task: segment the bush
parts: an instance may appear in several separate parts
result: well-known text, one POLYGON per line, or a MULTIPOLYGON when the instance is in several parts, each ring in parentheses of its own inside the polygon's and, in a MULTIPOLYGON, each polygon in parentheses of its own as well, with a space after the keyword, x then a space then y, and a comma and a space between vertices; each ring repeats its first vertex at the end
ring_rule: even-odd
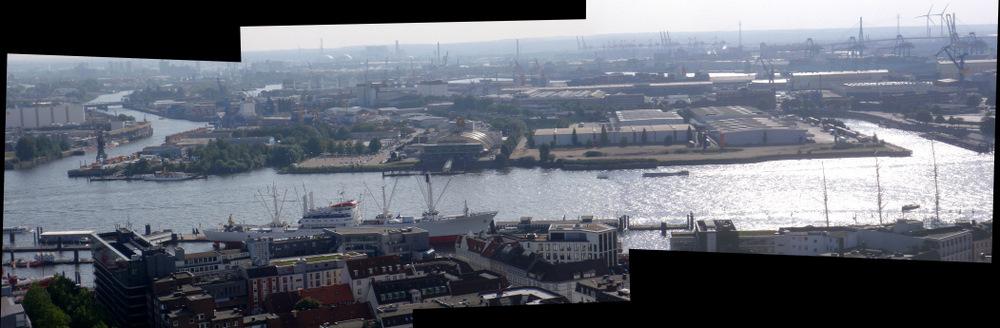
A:
POLYGON ((584 157, 600 157, 605 156, 605 154, 599 151, 592 150, 584 153, 584 157))

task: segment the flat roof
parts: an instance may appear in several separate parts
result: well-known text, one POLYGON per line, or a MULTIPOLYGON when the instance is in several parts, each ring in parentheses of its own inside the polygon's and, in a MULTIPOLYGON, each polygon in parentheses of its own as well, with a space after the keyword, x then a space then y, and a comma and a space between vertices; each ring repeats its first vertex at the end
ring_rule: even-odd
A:
POLYGON ((615 114, 617 119, 622 122, 629 121, 645 120, 666 119, 683 119, 676 111, 665 112, 659 109, 634 109, 632 110, 626 110, 616 111, 615 114))
POLYGON ((611 230, 615 229, 605 224, 595 223, 576 224, 574 223, 556 223, 550 225, 549 232, 558 231, 579 231, 602 232, 611 230))
POLYGON ((57 231, 43 232, 40 236, 75 236, 90 235, 95 233, 91 230, 79 230, 77 231, 57 231))
POLYGON ((744 118, 733 118, 716 120, 708 123, 713 130, 717 130, 721 132, 749 131, 756 130, 763 130, 776 129, 795 130, 806 131, 803 129, 799 129, 773 120, 765 117, 746 117, 744 118))
POLYGON ((756 116, 763 115, 763 112, 754 108, 745 106, 708 106, 704 107, 690 108, 691 113, 700 117, 706 117, 728 115, 735 115, 756 116))
POLYGON ((832 71, 810 72, 796 72, 792 73, 792 77, 803 76, 810 76, 833 75, 846 75, 869 74, 887 74, 890 72, 886 69, 876 69, 872 70, 866 70, 844 71, 832 71))

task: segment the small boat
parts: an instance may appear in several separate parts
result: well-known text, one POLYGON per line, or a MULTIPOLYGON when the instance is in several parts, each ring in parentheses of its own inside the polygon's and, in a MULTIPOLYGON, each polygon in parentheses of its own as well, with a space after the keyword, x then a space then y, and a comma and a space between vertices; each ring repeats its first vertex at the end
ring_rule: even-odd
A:
POLYGON ((151 175, 146 175, 141 178, 145 181, 182 181, 186 180, 206 178, 206 176, 201 175, 197 175, 181 172, 157 172, 151 175))
POLYGON ((17 234, 22 233, 26 233, 30 231, 29 227, 23 226, 16 226, 12 227, 3 227, 3 233, 13 233, 17 234))
POLYGON ((676 176, 687 176, 689 175, 689 171, 685 170, 681 171, 675 172, 647 172, 643 173, 643 177, 655 177, 676 176))
POLYGON ((902 206, 902 212, 906 212, 911 211, 920 207, 920 205, 916 204, 908 204, 910 205, 906 205, 902 206))
POLYGON ((597 175, 598 180, 599 179, 609 179, 609 176, 608 172, 602 172, 597 175))

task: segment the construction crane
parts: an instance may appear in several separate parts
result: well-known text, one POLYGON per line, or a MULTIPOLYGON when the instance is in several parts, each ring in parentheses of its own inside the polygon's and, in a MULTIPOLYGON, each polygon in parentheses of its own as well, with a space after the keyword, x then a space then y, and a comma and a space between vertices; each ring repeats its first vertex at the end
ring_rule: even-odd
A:
POLYGON ((937 57, 944 53, 946 54, 948 58, 958 70, 959 80, 960 86, 964 84, 965 78, 968 71, 965 66, 965 57, 969 54, 964 52, 956 56, 953 52, 952 45, 946 45, 934 56, 937 57))
POLYGON ((777 92, 774 84, 774 76, 775 72, 773 63, 768 59, 763 56, 758 56, 757 61, 761 66, 762 70, 767 76, 768 84, 771 88, 772 93, 777 92))

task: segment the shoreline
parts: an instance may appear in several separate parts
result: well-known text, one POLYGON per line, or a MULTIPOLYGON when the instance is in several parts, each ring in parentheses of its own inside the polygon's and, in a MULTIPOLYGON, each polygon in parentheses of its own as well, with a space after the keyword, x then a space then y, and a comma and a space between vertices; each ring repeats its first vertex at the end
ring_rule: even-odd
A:
MULTIPOLYGON (((868 147, 856 149, 832 150, 813 152, 766 154, 751 156, 739 156, 740 152, 708 153, 712 154, 737 154, 737 157, 705 158, 657 158, 637 156, 607 157, 588 159, 568 159, 562 158, 550 163, 540 163, 531 156, 508 160, 507 165, 501 166, 492 161, 480 161, 474 166, 462 171, 466 173, 488 170, 499 170, 507 168, 535 168, 558 169, 570 171, 604 170, 651 169, 664 166, 745 164, 784 160, 796 160, 877 157, 907 157, 912 155, 912 151, 901 147, 886 143, 883 147, 868 147)), ((324 174, 347 173, 378 172, 388 173, 402 171, 413 171, 420 163, 406 164, 408 165, 387 165, 383 164, 352 166, 333 166, 302 168, 288 168, 278 169, 279 174, 324 174)))

